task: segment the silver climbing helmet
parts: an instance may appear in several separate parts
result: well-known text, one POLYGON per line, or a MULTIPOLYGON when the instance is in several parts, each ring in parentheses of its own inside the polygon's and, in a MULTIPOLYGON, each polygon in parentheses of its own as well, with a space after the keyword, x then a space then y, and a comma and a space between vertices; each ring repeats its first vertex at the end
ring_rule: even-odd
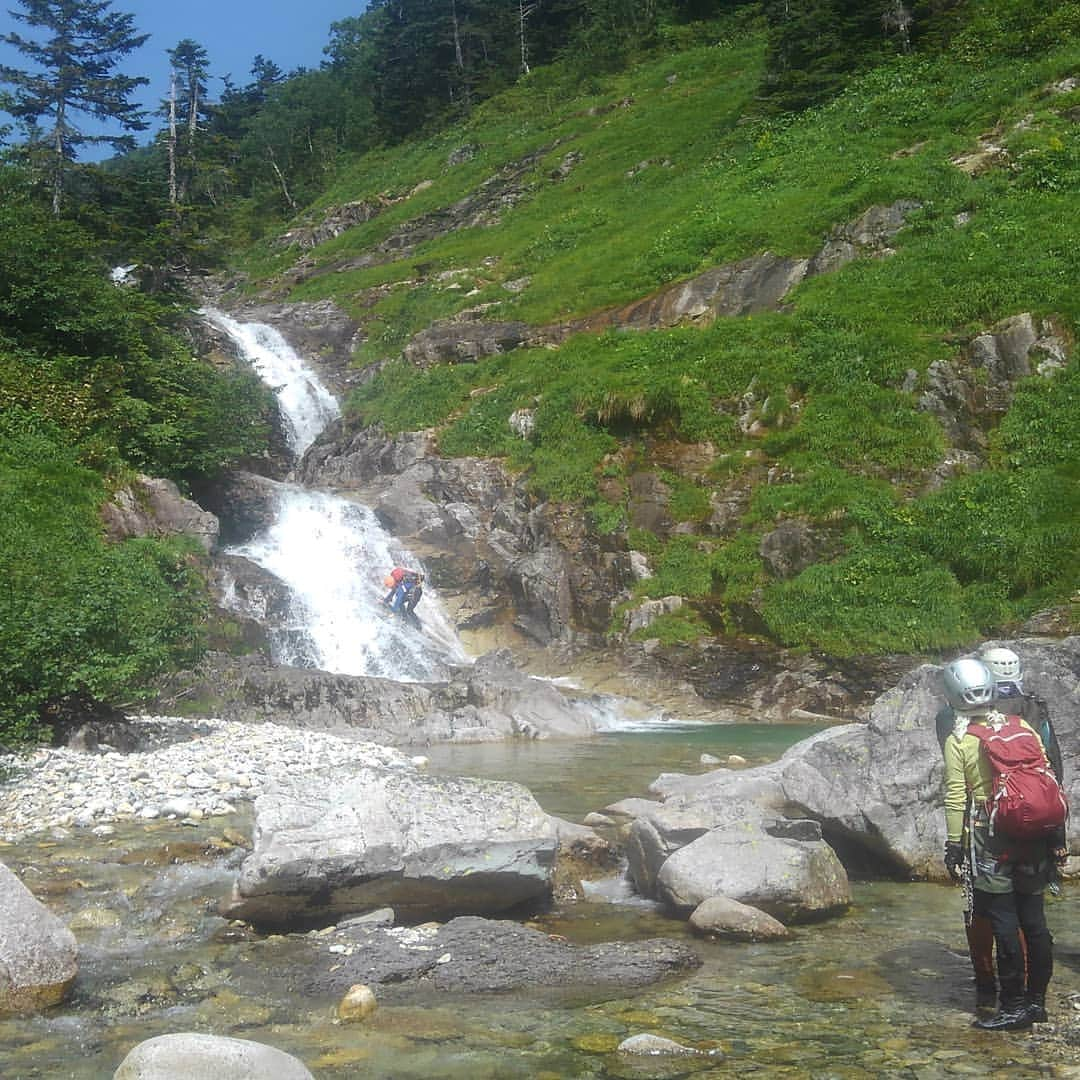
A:
POLYGON ((958 712, 968 712, 988 708, 994 700, 996 693, 996 682, 995 677, 986 664, 979 660, 964 658, 952 662, 943 669, 943 681, 946 698, 951 706, 958 712))

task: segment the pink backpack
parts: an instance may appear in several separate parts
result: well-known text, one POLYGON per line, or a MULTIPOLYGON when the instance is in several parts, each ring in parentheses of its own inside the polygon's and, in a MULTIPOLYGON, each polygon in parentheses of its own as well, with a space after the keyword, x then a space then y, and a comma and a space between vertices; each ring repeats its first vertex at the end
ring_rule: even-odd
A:
POLYGON ((1048 765, 1039 737, 1016 716, 1009 716, 999 728, 976 723, 969 724, 966 732, 980 740, 992 769, 991 793, 986 802, 991 835, 998 833, 1021 839, 1047 838, 1066 823, 1069 811, 1065 794, 1048 765))

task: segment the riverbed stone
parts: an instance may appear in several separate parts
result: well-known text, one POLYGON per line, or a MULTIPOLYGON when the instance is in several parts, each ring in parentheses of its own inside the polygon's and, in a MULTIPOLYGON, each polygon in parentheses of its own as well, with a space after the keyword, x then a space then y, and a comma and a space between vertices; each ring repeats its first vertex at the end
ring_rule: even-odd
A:
POLYGON ((370 986, 382 1002, 407 1001, 417 988, 457 994, 481 994, 552 987, 622 991, 639 988, 700 966, 697 951, 685 942, 667 938, 580 945, 509 920, 460 915, 446 923, 412 927, 372 927, 353 922, 338 928, 332 936, 310 938, 318 951, 304 988, 311 995, 343 994, 357 982, 370 986), (333 951, 344 943, 345 952, 333 951))
POLYGON ((64 999, 77 974, 77 947, 75 937, 59 918, 41 904, 11 870, 0 863, 0 963, 0 1013, 29 1013, 57 1004, 64 999))
POLYGON ((255 851, 243 862, 231 899, 225 902, 222 914, 270 929, 324 923, 390 904, 401 918, 412 919, 466 912, 493 913, 550 895, 557 841, 551 820, 524 786, 507 782, 434 777, 408 770, 367 768, 345 776, 341 772, 309 774, 284 783, 256 800, 255 851))
POLYGON ((124 1059, 113 1075, 113 1080, 175 1080, 179 1077, 198 1078, 202 1080, 314 1080, 310 1071, 297 1058, 273 1047, 253 1041, 196 1033, 176 1033, 152 1038, 135 1046, 124 1059))
POLYGON ((623 1054, 647 1056, 699 1056, 703 1052, 695 1048, 689 1047, 665 1037, 648 1033, 643 1033, 625 1038, 617 1047, 618 1052, 623 1054))
POLYGON ((337 1007, 337 1014, 339 1019, 350 1022, 364 1020, 375 1011, 377 1004, 375 995, 371 988, 364 984, 353 984, 346 993, 337 1007))
POLYGON ((755 941, 783 939, 791 935, 788 929, 779 921, 758 908, 744 904, 725 896, 714 896, 706 899, 695 908, 689 919, 689 924, 697 933, 710 937, 755 941))

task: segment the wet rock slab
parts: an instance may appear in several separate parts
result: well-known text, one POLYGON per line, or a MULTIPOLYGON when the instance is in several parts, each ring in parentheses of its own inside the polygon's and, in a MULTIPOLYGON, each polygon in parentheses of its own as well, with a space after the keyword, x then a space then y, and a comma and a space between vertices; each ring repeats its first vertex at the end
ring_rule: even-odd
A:
POLYGON ((645 986, 698 967, 701 962, 693 948, 673 939, 657 938, 641 941, 579 946, 518 923, 463 916, 440 925, 432 924, 410 928, 373 927, 352 923, 318 939, 319 956, 305 988, 310 994, 341 994, 359 982, 373 987, 379 1000, 400 1000, 419 990, 485 993, 536 988, 601 989, 623 990, 645 986))

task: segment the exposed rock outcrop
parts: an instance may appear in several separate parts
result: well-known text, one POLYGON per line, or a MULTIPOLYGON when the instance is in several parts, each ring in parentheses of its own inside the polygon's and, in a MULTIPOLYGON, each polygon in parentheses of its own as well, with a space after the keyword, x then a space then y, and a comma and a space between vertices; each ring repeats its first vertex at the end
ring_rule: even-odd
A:
POLYGON ((525 788, 508 782, 432 777, 404 769, 362 769, 346 776, 303 775, 256 800, 255 848, 242 866, 233 893, 222 913, 267 927, 325 924, 347 915, 388 905, 411 920, 451 914, 499 912, 550 895, 557 841, 551 820, 525 788))
POLYGON ((128 538, 186 536, 196 540, 205 551, 210 552, 217 544, 220 524, 214 515, 180 494, 176 485, 170 480, 140 475, 131 484, 117 490, 101 511, 108 538, 119 541, 128 538))
POLYGON ((934 361, 927 370, 925 387, 919 399, 919 408, 938 417, 954 449, 973 455, 968 460, 969 467, 980 465, 987 447, 989 432, 1011 405, 1018 381, 1033 374, 1050 378, 1066 364, 1071 348, 1067 333, 1053 319, 1037 319, 1028 312, 1001 321, 989 331, 977 336, 953 359, 934 361))
POLYGON ((481 656, 473 666, 455 670, 448 682, 422 683, 341 674, 271 665, 262 657, 231 658, 218 654, 210 655, 197 671, 176 676, 163 691, 165 696, 193 696, 223 719, 256 723, 265 721, 329 731, 346 731, 385 745, 417 745, 448 741, 473 742, 512 738, 580 737, 593 733, 593 713, 584 705, 566 697, 549 682, 530 678, 516 669, 505 651, 481 656))
POLYGON ((580 631, 600 635, 607 627, 613 602, 633 579, 628 552, 604 550, 602 538, 594 536, 580 513, 562 506, 536 502, 521 479, 511 475, 502 462, 472 458, 443 459, 433 454, 430 437, 423 433, 388 437, 372 429, 348 436, 337 425, 311 448, 297 472, 303 483, 349 489, 373 506, 385 528, 412 546, 432 553, 430 564, 436 584, 446 592, 470 590, 474 596, 500 598, 492 606, 490 618, 509 617, 522 632, 542 644, 571 639, 580 631))
POLYGON ((0 964, 0 1014, 34 1012, 59 1003, 67 994, 77 975, 77 946, 74 936, 64 923, 38 901, 11 870, 0 864, 0 964))

